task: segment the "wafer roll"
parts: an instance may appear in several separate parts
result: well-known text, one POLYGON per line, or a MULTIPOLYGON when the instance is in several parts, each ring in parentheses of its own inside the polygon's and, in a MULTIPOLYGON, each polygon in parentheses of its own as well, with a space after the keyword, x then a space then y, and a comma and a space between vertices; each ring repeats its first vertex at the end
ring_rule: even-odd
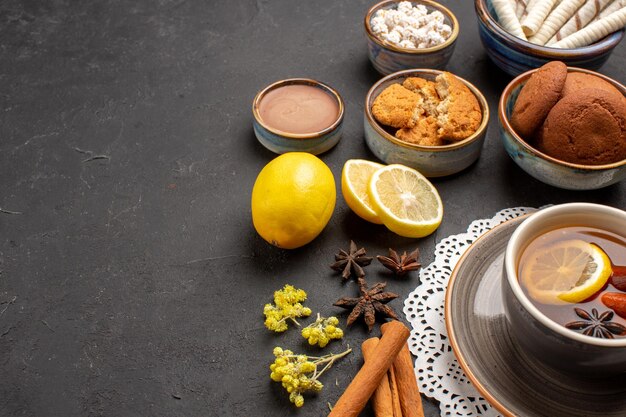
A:
POLYGON ((609 4, 595 17, 594 21, 596 21, 606 17, 616 11, 622 8, 622 7, 626 7, 626 0, 614 0, 609 4))
POLYGON ((521 23, 522 29, 527 37, 535 34, 543 23, 555 4, 557 0, 543 0, 536 3, 533 8, 528 10, 527 16, 523 19, 521 23))
POLYGON ((511 0, 514 5, 515 13, 518 19, 518 20, 522 18, 526 9, 528 2, 528 0, 511 0))
POLYGON ((555 43, 584 28, 588 23, 592 21, 597 14, 613 0, 594 0, 592 1, 587 1, 565 24, 562 28, 558 30, 556 34, 547 42, 547 46, 551 46, 555 43))
POLYGON ((527 41, 527 39, 523 32, 512 5, 508 0, 493 0, 492 3, 498 16, 498 21, 503 28, 513 35, 527 41))
POLYGON ((530 9, 534 8, 534 7, 540 0, 527 0, 527 2, 524 10, 520 19, 520 22, 527 16, 530 9))
POLYGON ((548 16, 541 27, 539 29, 536 34, 529 38, 530 42, 540 45, 544 45, 563 25, 570 17, 574 15, 579 8, 585 3, 585 0, 563 0, 548 16))
POLYGON ((607 35, 620 29, 626 25, 626 8, 622 8, 606 17, 597 21, 592 23, 583 29, 550 46, 557 48, 576 48, 589 45, 601 39, 607 35))

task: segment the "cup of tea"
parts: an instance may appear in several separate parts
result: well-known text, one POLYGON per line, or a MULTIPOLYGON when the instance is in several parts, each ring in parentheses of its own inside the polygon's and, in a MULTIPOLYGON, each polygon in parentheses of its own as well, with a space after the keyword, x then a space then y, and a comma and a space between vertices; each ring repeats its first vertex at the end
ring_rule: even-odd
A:
POLYGON ((604 375, 626 372, 626 266, 626 212, 609 206, 587 203, 569 203, 549 207, 532 214, 515 230, 507 245, 504 262, 503 299, 510 332, 524 350, 551 367, 570 373, 604 375))

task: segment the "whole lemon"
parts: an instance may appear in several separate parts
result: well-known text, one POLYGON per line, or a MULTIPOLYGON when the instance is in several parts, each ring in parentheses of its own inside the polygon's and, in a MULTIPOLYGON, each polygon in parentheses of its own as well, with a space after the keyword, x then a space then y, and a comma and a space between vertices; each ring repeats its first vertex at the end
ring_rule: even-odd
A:
POLYGON ((253 224, 260 236, 268 242, 280 248, 291 249, 300 247, 308 243, 318 236, 329 221, 334 209, 336 200, 336 191, 334 177, 328 166, 314 155, 302 152, 288 152, 269 162, 260 172, 253 187, 251 202, 253 224))

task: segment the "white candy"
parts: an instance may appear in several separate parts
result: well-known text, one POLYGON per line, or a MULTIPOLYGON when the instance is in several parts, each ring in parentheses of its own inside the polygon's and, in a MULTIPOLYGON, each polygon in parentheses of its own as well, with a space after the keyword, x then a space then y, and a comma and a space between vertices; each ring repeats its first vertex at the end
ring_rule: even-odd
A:
POLYGON ((439 11, 434 11, 429 14, 427 8, 423 5, 412 6, 409 1, 401 1, 396 9, 379 10, 375 14, 370 23, 373 33, 380 38, 397 46, 405 48, 426 48, 436 46, 445 42, 452 32, 452 28, 445 23, 445 16, 439 11))
POLYGON ((404 48, 416 48, 416 46, 412 41, 408 40, 403 40, 399 43, 399 47, 400 46, 404 48))
POLYGON ((423 5, 418 5, 412 9, 412 13, 413 13, 420 16, 424 16, 428 15, 428 9, 423 5))
POLYGON ((388 13, 385 17, 385 24, 389 27, 394 27, 401 24, 400 23, 403 17, 398 13, 388 13))
POLYGON ((417 28, 423 26, 423 19, 414 17, 412 16, 407 16, 405 20, 402 21, 402 26, 406 28, 417 28))
POLYGON ((384 35, 384 39, 389 42, 393 44, 398 44, 400 43, 402 38, 401 34, 397 31, 396 30, 392 30, 392 31, 384 35))
POLYGON ((372 26, 377 25, 383 25, 385 24, 385 20, 383 16, 382 16, 377 15, 372 18, 371 23, 372 26))
POLYGON ((444 42, 445 42, 445 38, 440 35, 441 34, 435 33, 431 35, 430 44, 430 46, 435 46, 444 42))
POLYGON ((431 15, 433 19, 437 22, 439 22, 443 23, 445 19, 444 15, 439 11, 434 11, 431 15))
POLYGON ((388 33, 388 29, 387 25, 383 23, 372 23, 372 29, 375 33, 384 34, 388 33))
POLYGON ((408 1, 403 1, 398 4, 397 11, 402 12, 400 13, 406 14, 410 12, 412 8, 412 6, 410 2, 408 1))

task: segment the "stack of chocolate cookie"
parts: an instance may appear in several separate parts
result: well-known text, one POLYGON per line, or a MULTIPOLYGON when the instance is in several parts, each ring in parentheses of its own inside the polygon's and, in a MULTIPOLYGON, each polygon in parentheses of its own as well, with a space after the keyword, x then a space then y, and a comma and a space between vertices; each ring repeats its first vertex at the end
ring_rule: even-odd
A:
POLYGON ((561 61, 553 61, 538 69, 529 79, 520 92, 513 109, 510 119, 511 125, 517 134, 533 147, 554 158, 567 162, 585 165, 602 165, 617 162, 626 159, 626 99, 621 92, 610 83, 595 75, 579 72, 568 72, 567 67, 561 61))
POLYGON ((477 98, 462 81, 448 71, 436 76, 435 82, 418 77, 409 77, 401 84, 392 84, 384 90, 374 101, 372 105, 372 113, 375 119, 399 139, 406 142, 426 146, 440 146, 460 141, 469 137, 478 129, 482 120, 482 111, 477 98))

